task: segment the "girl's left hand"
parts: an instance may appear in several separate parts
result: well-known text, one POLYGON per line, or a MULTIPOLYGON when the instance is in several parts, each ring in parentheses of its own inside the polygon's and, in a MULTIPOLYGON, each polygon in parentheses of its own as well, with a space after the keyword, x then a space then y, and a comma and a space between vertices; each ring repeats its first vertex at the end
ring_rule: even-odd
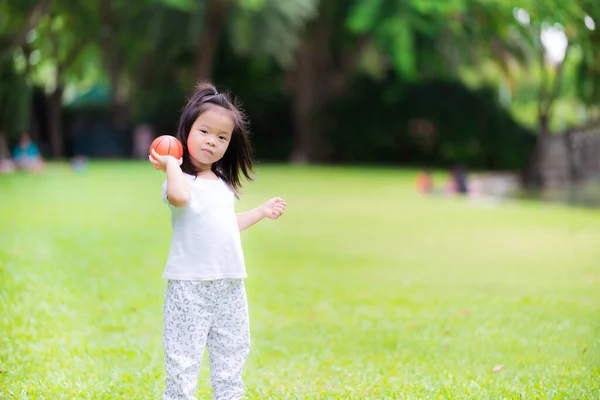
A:
POLYGON ((286 203, 283 199, 279 198, 273 198, 265 202, 261 207, 261 211, 264 216, 271 219, 276 219, 283 214, 286 208, 286 203))

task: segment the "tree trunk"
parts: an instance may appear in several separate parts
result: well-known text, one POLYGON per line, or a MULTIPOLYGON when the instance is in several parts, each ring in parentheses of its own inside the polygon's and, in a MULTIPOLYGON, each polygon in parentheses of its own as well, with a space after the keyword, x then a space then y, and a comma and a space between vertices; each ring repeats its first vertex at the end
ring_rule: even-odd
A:
POLYGON ((307 28, 302 37, 296 52, 295 63, 286 73, 286 87, 292 94, 292 101, 293 147, 290 159, 291 163, 304 164, 322 161, 327 144, 323 138, 319 139, 319 125, 317 121, 318 113, 322 111, 335 96, 333 89, 337 82, 337 72, 333 63, 333 56, 330 41, 332 26, 332 17, 334 6, 330 4, 322 6, 319 18, 312 27, 307 28))
POLYGON ((55 80, 55 89, 50 94, 47 99, 49 127, 49 132, 51 152, 53 157, 59 158, 65 155, 64 148, 65 137, 63 129, 62 108, 62 99, 64 88, 64 74, 76 59, 87 42, 84 38, 80 38, 79 42, 71 49, 65 58, 61 60, 59 53, 60 44, 58 40, 59 34, 52 29, 47 33, 51 43, 52 55, 56 63, 55 80))
POLYGON ((122 63, 118 54, 114 40, 109 40, 110 45, 106 48, 105 53, 106 58, 110 90, 110 110, 112 121, 114 126, 121 126, 125 123, 127 116, 125 112, 126 108, 122 105, 125 103, 121 79, 122 73, 122 63))
POLYGON ((300 164, 305 164, 319 160, 318 149, 315 139, 314 141, 315 126, 312 113, 312 107, 309 99, 299 96, 294 99, 292 110, 293 136, 293 150, 289 160, 293 163, 300 164))
POLYGON ((481 150, 483 154, 484 168, 489 169, 495 169, 496 161, 493 155, 494 151, 490 143, 489 132, 489 113, 487 108, 484 103, 478 113, 477 120, 479 131, 478 137, 481 150))
POLYGON ((58 85, 48 98, 48 103, 50 135, 51 148, 53 157, 64 157, 64 139, 62 115, 62 102, 63 86, 58 85))
POLYGON ((229 7, 223 0, 211 0, 208 5, 208 9, 204 21, 204 26, 202 34, 197 42, 196 51, 196 77, 198 81, 209 80, 212 78, 213 66, 217 47, 219 43, 220 35, 227 18, 229 7))
MULTIPOLYGON (((122 81, 124 66, 123 55, 122 51, 127 51, 120 48, 117 35, 118 23, 118 17, 109 0, 100 0, 100 11, 102 22, 104 26, 102 37, 102 47, 110 88, 110 109, 113 126, 121 128, 125 127, 129 121, 130 113, 130 109, 126 91, 122 81)), ((82 49, 85 42, 81 42, 82 49)), ((76 51, 75 58, 79 51, 76 51)))
POLYGON ((10 158, 11 153, 9 148, 8 145, 7 137, 4 131, 0 129, 0 162, 1 160, 10 158))
POLYGON ((553 106, 560 93, 563 72, 566 59, 569 54, 570 46, 567 46, 563 60, 555 67, 555 78, 551 90, 548 90, 548 84, 550 80, 545 65, 545 57, 543 49, 540 53, 540 64, 542 69, 538 103, 538 136, 528 165, 526 171, 525 182, 527 187, 542 189, 545 184, 542 172, 542 165, 544 158, 546 142, 550 135, 550 121, 553 106))
POLYGON ((123 71, 123 63, 116 51, 105 50, 110 90, 110 110, 113 126, 120 128, 126 127, 129 121, 130 115, 130 107, 129 100, 122 81, 123 71))
POLYGON ((285 83, 286 89, 292 95, 293 150, 289 160, 296 163, 306 163, 323 161, 328 152, 328 144, 319 131, 319 118, 326 113, 326 107, 346 89, 349 78, 356 67, 362 53, 371 41, 368 36, 357 38, 355 45, 345 50, 339 47, 332 46, 332 36, 337 13, 343 12, 343 8, 331 2, 322 2, 319 16, 312 26, 307 28, 302 36, 296 53, 295 62, 286 72, 285 83))
POLYGON ((525 184, 530 188, 541 188, 544 186, 544 182, 542 174, 542 164, 545 151, 545 147, 547 139, 549 136, 549 115, 542 113, 538 118, 538 134, 530 159, 529 164, 526 169, 525 184))
POLYGON ((31 72, 30 55, 32 51, 30 45, 23 45, 22 50, 24 54, 25 62, 25 73, 28 97, 28 101, 26 106, 25 113, 26 129, 29 133, 31 140, 39 145, 41 141, 39 125, 33 112, 34 96, 33 86, 30 82, 32 81, 31 76, 31 72))
POLYGON ((312 48, 308 43, 304 43, 299 50, 295 70, 290 72, 293 76, 289 78, 294 80, 294 94, 292 100, 293 147, 290 162, 304 164, 318 160, 317 152, 318 148, 314 137, 316 133, 316 128, 314 122, 315 117, 314 112, 316 108, 315 99, 315 84, 312 52, 312 48))

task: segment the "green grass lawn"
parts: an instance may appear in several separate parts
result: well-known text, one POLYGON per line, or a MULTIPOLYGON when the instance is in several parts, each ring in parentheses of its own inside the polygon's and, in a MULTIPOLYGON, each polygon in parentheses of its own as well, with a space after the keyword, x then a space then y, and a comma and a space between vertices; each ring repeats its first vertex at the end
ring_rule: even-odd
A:
MULTIPOLYGON (((244 372, 249 399, 600 399, 600 212, 526 202, 511 202, 492 209, 456 199, 422 198, 413 193, 413 172, 388 169, 309 168, 259 165, 256 182, 246 186, 246 194, 237 205, 240 212, 274 196, 283 196, 289 205, 285 216, 276 221, 266 220, 242 234, 249 275, 247 282, 253 347, 244 372), (498 364, 505 366, 501 372, 491 372, 498 364)), ((161 201, 162 174, 146 163, 93 163, 86 175, 72 175, 64 165, 53 165, 43 176, 13 175, 0 178, 0 399, 159 399, 163 388, 162 305, 165 284, 161 276, 170 241, 169 210, 161 201)), ((208 364, 205 356, 198 389, 199 398, 211 397, 208 364)))

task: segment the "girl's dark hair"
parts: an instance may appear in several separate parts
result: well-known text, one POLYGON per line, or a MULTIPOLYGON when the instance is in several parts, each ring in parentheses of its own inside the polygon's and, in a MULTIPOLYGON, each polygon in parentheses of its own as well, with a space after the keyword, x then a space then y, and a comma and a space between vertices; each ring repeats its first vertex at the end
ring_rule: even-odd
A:
POLYGON ((247 180, 252 181, 251 173, 253 172, 253 153, 249 138, 248 120, 240 106, 232 100, 228 94, 217 92, 215 86, 207 82, 197 83, 195 92, 185 106, 181 115, 177 132, 177 137, 183 145, 183 161, 181 166, 182 172, 195 176, 200 172, 197 167, 193 165, 187 145, 188 137, 192 127, 198 116, 213 107, 221 107, 231 112, 234 124, 234 128, 228 148, 222 158, 212 165, 212 171, 230 186, 237 198, 242 186, 241 182, 242 174, 247 180))

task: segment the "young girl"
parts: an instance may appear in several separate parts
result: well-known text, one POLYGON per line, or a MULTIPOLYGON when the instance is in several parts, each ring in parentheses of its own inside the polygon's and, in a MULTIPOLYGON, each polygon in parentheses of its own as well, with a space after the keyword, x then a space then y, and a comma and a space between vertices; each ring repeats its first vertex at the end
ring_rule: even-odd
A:
POLYGON ((149 158, 156 167, 166 173, 166 180, 163 185, 163 200, 168 203, 171 211, 172 241, 163 276, 167 281, 164 308, 164 328, 163 339, 167 385, 162 399, 193 399, 205 344, 208 349, 212 385, 215 399, 240 399, 243 394, 242 369, 250 348, 248 309, 244 281, 247 276, 239 233, 266 217, 276 219, 286 210, 286 204, 281 198, 273 198, 257 208, 235 215, 234 203, 239 194, 242 175, 250 181, 253 161, 246 119, 226 94, 218 93, 213 85, 200 84, 181 114, 177 136, 184 148, 182 159, 158 155, 153 149, 149 158))

